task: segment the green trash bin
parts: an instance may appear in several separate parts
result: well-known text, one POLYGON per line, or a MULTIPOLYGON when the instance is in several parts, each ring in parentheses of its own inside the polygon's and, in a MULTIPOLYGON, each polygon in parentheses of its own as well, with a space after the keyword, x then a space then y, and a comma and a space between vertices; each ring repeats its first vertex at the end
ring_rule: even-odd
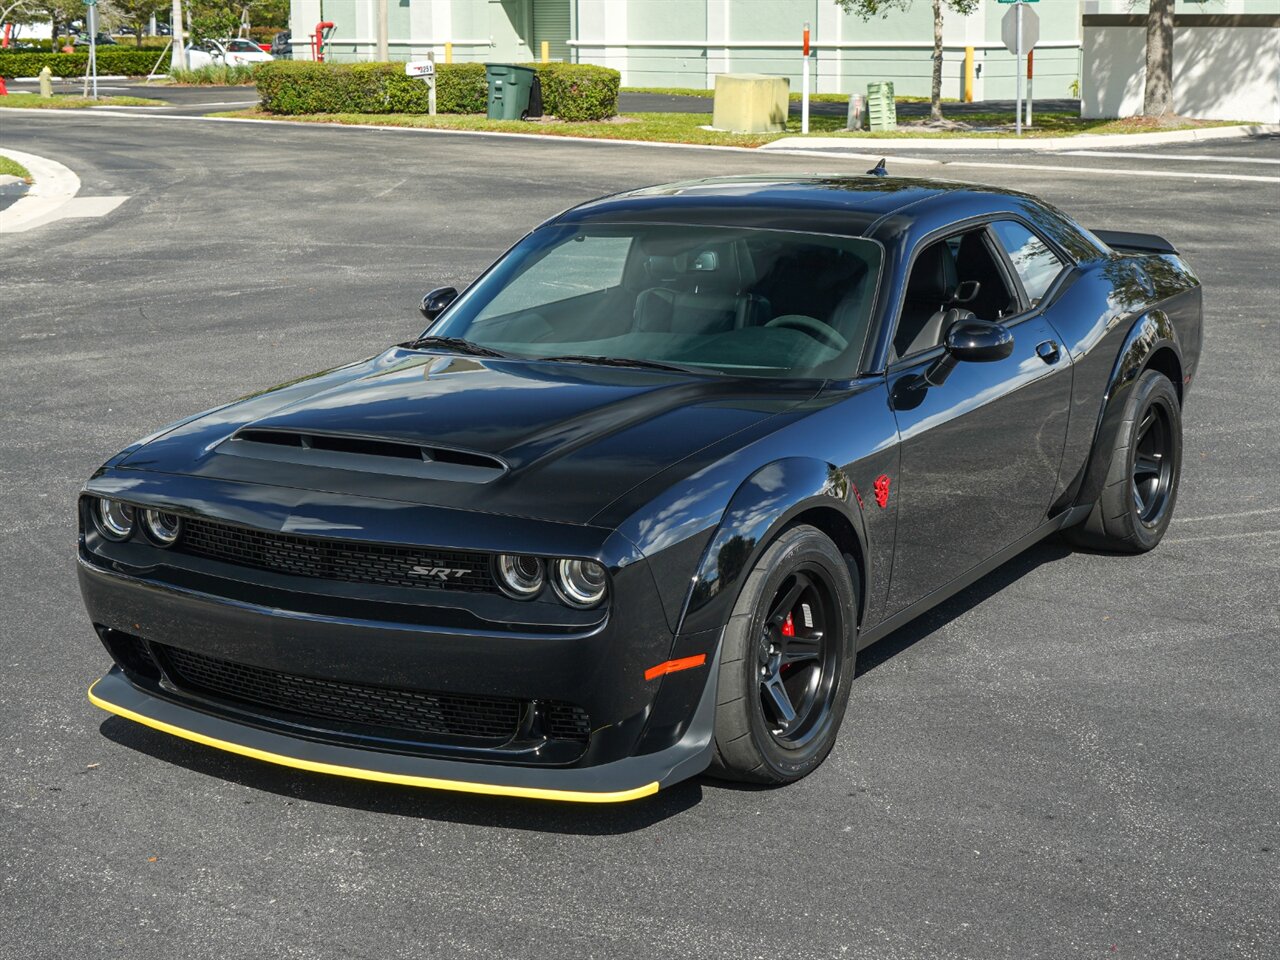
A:
POLYGON ((486 74, 488 85, 487 118, 492 119, 524 119, 529 115, 530 101, 536 74, 536 69, 521 66, 502 64, 486 64, 486 74))
POLYGON ((896 104, 893 82, 886 81, 868 83, 866 105, 869 130, 874 131, 896 130, 896 104))

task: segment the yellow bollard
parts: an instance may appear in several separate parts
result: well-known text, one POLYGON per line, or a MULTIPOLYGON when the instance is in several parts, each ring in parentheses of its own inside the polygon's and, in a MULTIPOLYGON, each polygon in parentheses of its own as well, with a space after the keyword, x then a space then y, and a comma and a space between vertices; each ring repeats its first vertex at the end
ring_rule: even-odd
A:
POLYGON ((549 41, 543 40, 541 43, 541 63, 548 63, 550 59, 549 45, 549 41))
POLYGON ((51 79, 52 75, 50 67, 46 65, 38 72, 40 97, 49 98, 53 97, 53 92, 51 79))
POLYGON ((964 66, 964 82, 963 101, 967 103, 973 102, 974 96, 974 47, 968 45, 965 49, 964 66))
POLYGON ((444 45, 444 61, 447 65, 453 63, 453 56, 452 43, 447 41, 444 45))

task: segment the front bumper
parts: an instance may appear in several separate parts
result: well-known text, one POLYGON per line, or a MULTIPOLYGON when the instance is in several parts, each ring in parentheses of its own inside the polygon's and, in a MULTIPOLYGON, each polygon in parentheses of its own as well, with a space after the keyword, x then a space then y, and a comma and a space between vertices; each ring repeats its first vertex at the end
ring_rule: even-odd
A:
POLYGON ((318 742, 241 724, 148 693, 129 681, 118 666, 90 687, 88 697, 93 704, 110 713, 187 740, 246 757, 310 772, 379 782, 468 793, 573 802, 608 803, 638 799, 701 772, 709 763, 714 715, 714 684, 709 684, 686 737, 668 750, 590 767, 557 769, 488 765, 387 753, 318 742))

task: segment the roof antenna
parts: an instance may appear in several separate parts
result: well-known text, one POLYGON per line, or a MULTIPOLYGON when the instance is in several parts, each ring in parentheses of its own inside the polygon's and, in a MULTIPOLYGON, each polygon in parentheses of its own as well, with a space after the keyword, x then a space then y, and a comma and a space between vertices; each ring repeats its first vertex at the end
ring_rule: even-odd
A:
POLYGON ((867 175, 871 175, 879 177, 885 177, 889 175, 886 166, 886 158, 881 158, 878 164, 872 169, 866 171, 867 175))

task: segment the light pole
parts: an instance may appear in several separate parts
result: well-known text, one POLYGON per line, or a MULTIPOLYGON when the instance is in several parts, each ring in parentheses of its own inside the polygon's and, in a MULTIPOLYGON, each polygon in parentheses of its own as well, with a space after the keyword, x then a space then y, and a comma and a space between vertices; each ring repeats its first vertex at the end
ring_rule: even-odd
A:
POLYGON ((385 62, 389 60, 388 2, 388 0, 377 0, 376 12, 377 24, 377 44, 376 59, 380 62, 385 62))
POLYGON ((172 0, 171 11, 171 23, 170 40, 172 47, 171 70, 185 70, 187 65, 186 60, 182 26, 183 22, 181 0, 172 0))

